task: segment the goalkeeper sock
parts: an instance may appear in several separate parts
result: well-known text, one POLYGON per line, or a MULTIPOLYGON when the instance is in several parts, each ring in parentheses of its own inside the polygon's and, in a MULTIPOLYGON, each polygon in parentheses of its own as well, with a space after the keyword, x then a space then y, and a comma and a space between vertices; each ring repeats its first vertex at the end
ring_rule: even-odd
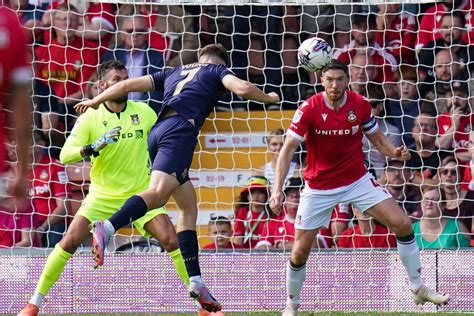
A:
POLYGON ((409 235, 400 237, 397 236, 397 246, 401 261, 408 275, 410 281, 411 289, 416 291, 423 283, 421 276, 421 271, 420 252, 413 233, 409 235))
POLYGON ((301 266, 295 266, 290 260, 287 265, 286 273, 287 295, 287 305, 297 306, 298 307, 300 303, 300 297, 302 286, 306 276, 306 263, 301 266))
POLYGON ((39 307, 41 306, 42 300, 43 298, 58 279, 63 271, 65 266, 72 255, 61 248, 59 244, 56 244, 55 248, 50 254, 43 269, 41 276, 37 285, 35 293, 29 302, 39 307))
POLYGON ((198 254, 199 248, 196 231, 190 230, 185 230, 187 231, 182 231, 177 234, 178 241, 186 267, 190 279, 195 276, 200 276, 201 274, 198 258, 198 254))
POLYGON ((113 226, 115 231, 144 216, 147 212, 148 208, 143 198, 137 195, 134 195, 128 199, 120 209, 116 212, 108 219, 113 226))
POLYGON ((185 285, 188 287, 190 283, 189 278, 181 251, 179 248, 171 252, 168 252, 168 254, 171 258, 175 267, 175 269, 178 275, 185 285))

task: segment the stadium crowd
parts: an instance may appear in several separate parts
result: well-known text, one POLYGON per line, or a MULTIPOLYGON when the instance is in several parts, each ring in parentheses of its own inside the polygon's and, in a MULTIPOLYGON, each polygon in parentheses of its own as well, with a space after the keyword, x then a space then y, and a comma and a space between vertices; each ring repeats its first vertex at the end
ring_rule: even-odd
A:
MULTIPOLYGON (((350 89, 366 97, 372 106, 381 129, 397 147, 403 143, 411 150, 411 159, 406 162, 385 159, 368 141, 364 141, 367 168, 411 217, 420 249, 474 247, 474 138, 471 94, 474 63, 474 33, 471 19, 474 14, 474 1, 455 0, 422 5, 382 4, 372 7, 354 5, 286 6, 178 6, 113 4, 69 0, 65 2, 50 1, 0 0, 1 4, 15 11, 29 41, 29 51, 35 76, 33 86, 35 131, 32 137, 30 184, 27 200, 0 199, 0 247, 53 247, 61 238, 73 214, 70 203, 72 195, 67 169, 59 161, 59 152, 77 117, 73 104, 97 94, 95 70, 101 62, 117 59, 125 64, 130 78, 151 74, 166 68, 197 61, 199 48, 214 42, 222 43, 230 53, 232 70, 241 78, 282 96, 283 103, 266 105, 266 110, 295 109, 300 101, 321 88, 317 77, 298 68, 296 51, 300 42, 309 37, 316 36, 326 39, 334 49, 334 57, 350 65, 350 89)), ((269 131, 268 150, 274 156, 265 166, 257 166, 235 203, 234 217, 213 217, 209 223, 209 233, 213 243, 203 248, 218 251, 224 249, 291 249, 300 191, 304 185, 303 174, 305 166, 304 148, 295 157, 286 180, 284 213, 279 216, 273 215, 268 206, 276 159, 283 143, 285 130, 269 131)), ((349 205, 339 204, 334 210, 330 227, 320 231, 315 248, 389 248, 395 246, 395 237, 388 229, 349 205)), ((262 110, 262 104, 244 102, 229 93, 216 103, 216 110, 262 110)), ((128 99, 147 102, 156 111, 160 110, 161 93, 131 93, 128 99)), ((2 178, 6 185, 15 176, 15 143, 9 142, 9 169, 2 178)))

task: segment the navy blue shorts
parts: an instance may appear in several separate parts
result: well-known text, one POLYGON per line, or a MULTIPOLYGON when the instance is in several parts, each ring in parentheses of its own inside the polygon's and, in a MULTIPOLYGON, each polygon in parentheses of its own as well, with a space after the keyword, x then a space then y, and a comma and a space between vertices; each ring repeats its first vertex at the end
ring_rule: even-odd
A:
POLYGON ((148 139, 149 154, 153 170, 161 171, 176 177, 179 183, 182 184, 189 180, 189 169, 191 165, 195 148, 197 144, 197 139, 199 130, 184 118, 178 115, 174 115, 161 120, 152 127, 148 139))

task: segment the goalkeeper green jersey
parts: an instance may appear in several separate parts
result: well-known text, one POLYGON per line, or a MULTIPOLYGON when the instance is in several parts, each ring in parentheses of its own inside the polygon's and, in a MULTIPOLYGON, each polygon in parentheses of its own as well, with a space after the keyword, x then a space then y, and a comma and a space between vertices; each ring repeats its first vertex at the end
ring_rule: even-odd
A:
POLYGON ((150 171, 147 138, 151 128, 157 120, 157 115, 146 103, 127 101, 126 106, 122 112, 116 113, 107 108, 105 104, 101 104, 97 110, 90 109, 79 117, 71 133, 61 151, 60 159, 63 164, 79 161, 83 159, 80 153, 82 147, 92 143, 107 131, 117 126, 121 126, 121 133, 117 143, 110 144, 100 151, 98 156, 91 158, 91 184, 88 193, 101 198, 127 198, 146 189, 149 185, 150 171))

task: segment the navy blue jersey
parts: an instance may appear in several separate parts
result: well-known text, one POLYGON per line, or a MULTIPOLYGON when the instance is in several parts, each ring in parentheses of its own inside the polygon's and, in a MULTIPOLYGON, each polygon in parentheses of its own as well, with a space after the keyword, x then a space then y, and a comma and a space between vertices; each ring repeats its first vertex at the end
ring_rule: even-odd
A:
POLYGON ((222 79, 227 75, 234 75, 234 73, 225 66, 218 64, 208 64, 194 63, 187 65, 181 66, 155 73, 151 75, 154 90, 163 91, 164 95, 163 102, 163 108, 167 107, 171 108, 180 115, 188 120, 193 120, 195 127, 200 128, 216 104, 219 96, 225 89, 222 83, 222 79))

